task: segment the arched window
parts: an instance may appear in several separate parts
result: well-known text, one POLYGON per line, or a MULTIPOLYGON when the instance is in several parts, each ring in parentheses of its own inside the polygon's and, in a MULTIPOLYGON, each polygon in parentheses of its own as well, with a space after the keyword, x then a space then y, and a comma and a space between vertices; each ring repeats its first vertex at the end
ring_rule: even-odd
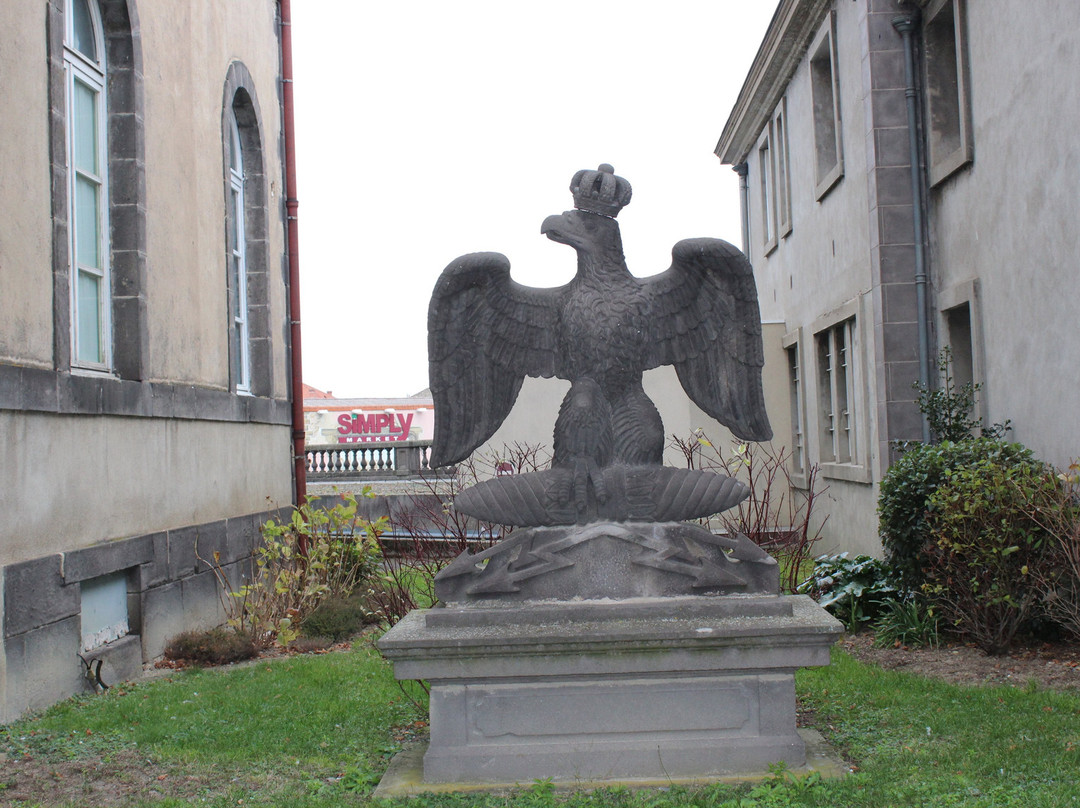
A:
POLYGON ((233 113, 229 118, 229 190, 228 194, 229 250, 230 256, 229 267, 230 305, 232 317, 230 340, 230 356, 232 377, 235 390, 240 393, 250 393, 250 337, 249 333, 246 254, 247 234, 245 206, 243 151, 236 117, 233 113))
POLYGON ((223 100, 222 128, 226 203, 226 274, 229 340, 229 365, 230 385, 236 393, 269 397, 272 387, 269 295, 268 184, 264 167, 261 118, 253 79, 242 62, 233 62, 228 69, 223 100))
POLYGON ((97 4, 84 0, 67 0, 64 63, 67 104, 67 136, 69 251, 71 286, 72 364, 84 367, 105 369, 111 366, 110 287, 110 249, 108 232, 108 167, 105 45, 97 4))
POLYGON ((143 116, 144 107, 141 38, 135 0, 48 0, 50 143, 53 201, 54 339, 56 369, 103 371, 121 379, 140 380, 146 377, 148 334, 146 318, 146 203, 143 116))

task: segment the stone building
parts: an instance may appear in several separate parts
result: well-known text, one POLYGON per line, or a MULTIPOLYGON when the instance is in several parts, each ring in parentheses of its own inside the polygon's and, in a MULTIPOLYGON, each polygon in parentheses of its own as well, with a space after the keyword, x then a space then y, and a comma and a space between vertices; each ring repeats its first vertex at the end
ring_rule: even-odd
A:
POLYGON ((1080 65, 1080 4, 1056 0, 1028 9, 1003 0, 781 0, 716 147, 716 154, 742 176, 744 244, 756 271, 764 319, 784 322, 780 344, 787 366, 765 370, 786 375, 795 472, 818 463, 829 490, 827 537, 836 549, 880 552, 875 508, 878 484, 894 456, 891 441, 924 437, 912 382, 936 378, 935 360, 941 347, 951 347, 956 381, 982 384, 976 412, 989 424, 1012 419, 1011 436, 1051 463, 1066 465, 1080 453, 1077 419, 1072 413, 1080 348, 1074 332, 1080 281, 1074 238, 1080 170, 1080 98, 1072 87, 1080 65))
POLYGON ((126 677, 160 654, 167 639, 184 629, 220 622, 221 609, 214 577, 197 555, 234 566, 247 554, 266 514, 292 502, 289 294, 283 121, 281 9, 277 0, 31 0, 0 3, 0 70, 8 103, 0 122, 0 212, 0 296, 5 314, 0 323, 0 465, 0 722, 87 688, 78 654, 102 659, 105 681, 126 677))

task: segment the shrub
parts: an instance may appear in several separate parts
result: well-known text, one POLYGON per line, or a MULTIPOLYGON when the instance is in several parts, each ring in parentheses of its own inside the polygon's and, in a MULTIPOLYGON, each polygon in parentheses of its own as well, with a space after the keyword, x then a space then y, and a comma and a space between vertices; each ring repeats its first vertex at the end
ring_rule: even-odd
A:
POLYGON ((370 616, 363 604, 363 600, 354 593, 351 597, 334 596, 323 599, 301 623, 301 631, 304 638, 328 638, 332 644, 357 634, 368 620, 370 616))
POLYGON ((881 482, 878 504, 879 528, 886 559, 903 588, 917 592, 926 581, 925 570, 926 552, 931 539, 927 518, 931 497, 945 481, 948 473, 984 461, 994 461, 1006 465, 1034 463, 1032 453, 1022 445, 989 438, 979 438, 936 444, 915 444, 909 447, 890 468, 881 482))
POLYGON ((1025 503, 1025 509, 1030 519, 1044 529, 1050 538, 1047 562, 1035 571, 1036 583, 1041 593, 1045 615, 1080 640, 1080 464, 1073 463, 1068 470, 1057 475, 1060 484, 1047 501, 1029 501, 1025 503))
POLYGON ((931 431, 937 441, 961 441, 969 439, 975 434, 1001 440, 1011 427, 1009 420, 986 427, 981 417, 972 417, 976 396, 982 385, 968 382, 957 388, 952 373, 952 357, 950 347, 944 347, 938 355, 939 382, 936 388, 929 388, 917 382, 913 386, 918 392, 917 404, 921 412, 926 418, 931 431))
POLYGON ((410 507, 392 516, 388 524, 389 529, 378 537, 383 559, 382 569, 373 582, 369 596, 377 617, 393 625, 415 608, 425 608, 435 604, 434 579, 438 572, 460 553, 484 549, 493 545, 512 532, 513 528, 479 520, 453 509, 453 500, 459 491, 511 469, 514 474, 536 471, 546 467, 550 460, 543 446, 516 443, 503 446, 500 451, 476 452, 449 473, 430 473, 424 477, 422 493, 410 494, 410 507))
POLYGON ((929 524, 932 540, 927 547, 927 583, 923 588, 932 598, 951 629, 969 638, 989 654, 1007 651, 1020 627, 1038 612, 1040 597, 1036 579, 1048 560, 1051 536, 1030 514, 1030 508, 1051 508, 1060 485, 1051 469, 1028 454, 1022 459, 1004 456, 988 457, 944 471, 944 481, 929 498, 929 524))
POLYGON ((164 653, 166 659, 186 662, 199 665, 222 665, 253 658, 259 651, 250 636, 240 633, 233 629, 219 627, 208 630, 184 632, 171 639, 167 644, 164 653))
MULTIPOLYGON (((236 587, 214 553, 213 561, 200 558, 214 571, 222 590, 222 602, 228 616, 228 624, 251 639, 259 648, 275 642, 286 646, 299 635, 298 627, 325 598, 347 598, 353 590, 373 577, 380 563, 378 536, 385 526, 384 520, 372 523, 357 516, 357 504, 354 494, 346 493, 331 508, 318 507, 318 497, 309 497, 307 502, 294 508, 290 520, 281 522, 271 519, 262 526, 262 542, 253 552, 248 582, 236 587)), ((362 496, 374 496, 366 487, 362 496)))
POLYGON ((911 597, 903 600, 897 600, 887 603, 880 616, 872 627, 875 633, 874 646, 879 647, 892 647, 900 645, 912 647, 928 646, 935 647, 939 644, 939 618, 933 606, 927 604, 923 598, 911 597))
POLYGON ((817 522, 815 508, 818 498, 825 490, 818 487, 818 466, 814 465, 807 469, 805 483, 797 486, 792 478, 790 455, 784 447, 777 449, 770 443, 745 443, 737 445, 727 457, 699 428, 686 440, 673 435, 669 445, 683 452, 688 467, 715 471, 745 481, 751 490, 747 499, 734 508, 704 520, 709 528, 722 530, 732 535, 742 533, 779 561, 782 575, 781 587, 784 591, 794 592, 812 564, 813 550, 827 517, 817 522))
POLYGON ((887 565, 880 560, 860 554, 853 559, 845 552, 837 555, 819 557, 816 561, 813 573, 800 584, 797 591, 811 596, 852 631, 880 616, 890 603, 898 597, 898 591, 887 565))

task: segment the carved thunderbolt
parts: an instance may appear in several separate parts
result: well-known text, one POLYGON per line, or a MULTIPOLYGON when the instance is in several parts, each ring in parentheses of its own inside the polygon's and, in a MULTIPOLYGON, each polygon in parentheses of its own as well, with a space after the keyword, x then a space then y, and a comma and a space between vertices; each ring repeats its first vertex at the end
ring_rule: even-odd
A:
POLYGON ((618 519, 694 518, 680 513, 660 513, 655 503, 658 487, 685 499, 688 487, 702 489, 702 480, 661 467, 665 435, 659 414, 641 386, 644 370, 672 364, 686 393, 705 412, 745 440, 768 440, 771 436, 762 394, 760 317, 751 266, 741 252, 724 241, 705 237, 676 243, 671 267, 661 274, 639 280, 627 270, 616 215, 630 201, 631 185, 605 163, 596 171, 577 171, 570 186, 576 209, 546 218, 540 231, 553 241, 569 245, 577 252, 577 276, 560 288, 530 288, 511 280, 509 260, 499 253, 477 253, 459 257, 444 270, 434 290, 429 309, 430 382, 436 414, 432 466, 442 466, 463 460, 494 433, 511 410, 525 376, 562 378, 572 383, 555 421, 552 469, 511 482, 506 478, 470 489, 480 493, 455 503, 459 509, 509 524, 566 524, 604 517, 618 519), (515 501, 493 502, 494 491, 515 501))

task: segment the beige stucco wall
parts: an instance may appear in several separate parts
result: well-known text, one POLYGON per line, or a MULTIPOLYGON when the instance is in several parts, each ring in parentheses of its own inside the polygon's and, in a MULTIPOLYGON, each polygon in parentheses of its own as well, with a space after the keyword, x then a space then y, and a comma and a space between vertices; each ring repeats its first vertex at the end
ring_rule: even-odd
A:
POLYGON ((856 417, 861 471, 822 472, 817 489, 825 491, 817 505, 819 517, 834 511, 855 516, 828 520, 823 531, 822 551, 837 549, 880 554, 876 518, 876 471, 880 464, 875 418, 878 397, 874 382, 876 359, 871 252, 875 222, 868 214, 867 159, 867 121, 865 89, 858 77, 862 75, 864 10, 851 3, 837 3, 836 48, 845 174, 819 202, 815 193, 815 148, 809 61, 804 54, 786 90, 792 230, 767 257, 764 253, 761 180, 758 150, 767 135, 763 131, 746 159, 750 167, 749 183, 750 257, 755 269, 763 317, 784 322, 779 335, 773 332, 771 350, 776 359, 766 367, 766 382, 774 387, 770 411, 777 445, 791 446, 791 432, 776 429, 779 411, 790 424, 787 359, 781 342, 785 333, 800 343, 806 424, 804 443, 811 463, 820 457, 820 439, 812 409, 819 406, 814 333, 824 326, 830 312, 855 313, 858 325, 858 388, 860 399, 856 417))
MULTIPOLYGON (((867 291, 870 283, 870 242, 865 175, 866 159, 864 96, 861 83, 841 80, 839 89, 846 174, 819 203, 815 197, 815 149, 809 64, 807 57, 802 58, 786 92, 792 219, 794 226, 790 235, 780 239, 777 248, 767 257, 763 255, 764 236, 758 150, 766 136, 763 131, 747 158, 750 168, 750 257, 755 269, 764 320, 783 320, 786 312, 789 328, 810 323, 813 319, 867 291)), ((859 39, 858 10, 851 4, 838 4, 836 35, 839 76, 859 76, 862 50, 859 39)))
POLYGON ((52 283, 43 281, 51 276, 51 241, 47 63, 45 3, 0 2, 0 81, 4 89, 5 112, 0 117, 0 206, 4 223, 0 230, 0 293, 5 321, 0 330, 0 360, 42 367, 51 367, 53 350, 52 283))
POLYGON ((0 526, 0 566, 111 540, 266 510, 275 505, 289 505, 292 495, 289 430, 278 426, 138 418, 69 416, 0 412, 0 487, 5 505, 16 509, 0 526))
MULTIPOLYGON (((280 61, 273 0, 192 1, 142 0, 137 3, 144 68, 148 328, 149 380, 178 382, 227 389, 229 381, 222 117, 224 82, 231 61, 242 60, 254 78, 262 120, 262 144, 268 195, 270 312, 275 398, 287 397, 284 329, 275 324, 286 322, 280 109, 277 75, 280 61)), ((44 3, 8 2, 0 4, 0 79, 4 83, 7 111, 0 119, 0 206, 6 221, 0 237, 0 289, 7 321, 0 330, 0 360, 41 367, 53 367, 53 307, 46 8, 44 3)))
POLYGON ((977 278, 976 316, 983 338, 981 349, 984 414, 989 422, 1013 420, 1012 438, 1029 446, 1042 458, 1063 466, 1080 455, 1080 423, 1075 414, 1080 345, 1076 335, 1077 302, 1080 297, 1080 254, 1076 251, 1077 202, 1080 185, 1080 97, 1073 89, 1080 70, 1080 4, 1058 0, 1036 14, 1018 14, 1009 0, 981 0, 967 4, 974 146, 974 162, 944 181, 932 194, 932 242, 930 276, 938 300, 948 299, 967 282, 977 278))
MULTIPOLYGON (((287 318, 281 256, 283 252, 281 137, 278 88, 279 56, 275 24, 275 3, 270 0, 231 0, 227 4, 205 0, 180 4, 165 0, 142 0, 140 7, 144 55, 146 111, 147 245, 152 264, 148 279, 151 379, 181 381, 226 389, 228 385, 228 316, 226 290, 225 192, 223 176, 222 114, 225 78, 231 61, 241 60, 255 80, 262 126, 261 136, 268 195, 270 254, 271 324, 282 323, 287 318)), ((274 396, 286 396, 285 354, 282 328, 272 325, 274 396)))

